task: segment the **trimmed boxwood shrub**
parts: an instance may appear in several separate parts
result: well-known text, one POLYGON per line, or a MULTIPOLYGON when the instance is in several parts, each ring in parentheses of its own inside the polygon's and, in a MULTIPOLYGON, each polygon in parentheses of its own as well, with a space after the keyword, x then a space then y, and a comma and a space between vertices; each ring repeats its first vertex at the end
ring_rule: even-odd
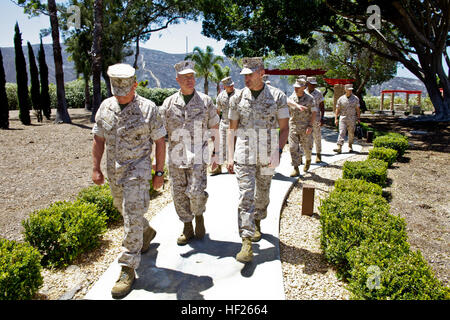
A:
POLYGON ((382 160, 388 163, 388 168, 389 166, 390 168, 397 158, 398 153, 396 150, 388 148, 382 147, 374 147, 369 151, 368 158, 371 159, 377 159, 382 160))
POLYGON ((403 219, 389 214, 389 204, 382 196, 355 192, 349 192, 333 191, 327 199, 322 200, 319 209, 321 215, 320 220, 322 229, 321 240, 321 245, 327 259, 329 261, 338 267, 340 274, 347 278, 349 269, 347 258, 347 254, 350 250, 359 246, 361 242, 367 239, 371 239, 379 241, 385 241, 394 243, 406 241, 405 223, 403 219))
POLYGON ((385 185, 387 177, 387 172, 388 164, 384 161, 376 159, 369 159, 362 161, 346 161, 343 166, 343 179, 360 179, 365 180, 369 182, 375 183, 383 187, 385 185))
POLYGON ((0 239, 0 300, 24 300, 31 299, 43 283, 43 279, 41 273, 42 268, 40 263, 42 256, 37 250, 26 243, 21 243, 4 239, 0 239))
POLYGON ((408 142, 407 138, 399 134, 395 134, 391 133, 390 134, 376 138, 373 142, 374 147, 381 147, 393 149, 397 151, 398 153, 398 158, 401 158, 404 154, 408 147, 408 142))
POLYGON ((95 204, 98 208, 98 212, 106 215, 108 219, 108 225, 121 220, 122 217, 118 209, 114 205, 113 198, 110 189, 109 185, 110 184, 106 183, 100 186, 98 185, 91 186, 87 188, 82 189, 79 193, 77 199, 82 201, 95 204))
POLYGON ((100 235, 106 231, 106 222, 107 218, 104 213, 99 213, 96 205, 80 201, 72 203, 64 201, 65 202, 56 202, 48 208, 36 211, 30 215, 30 217, 22 222, 24 229, 25 240, 38 250, 43 256, 42 265, 58 267, 68 265, 80 254, 96 247, 100 244, 100 235))
POLYGON ((351 191, 360 193, 369 194, 382 195, 382 189, 379 185, 364 180, 356 179, 345 179, 341 178, 335 181, 335 190, 340 191, 351 191))
POLYGON ((378 299, 401 300, 440 300, 449 298, 448 291, 434 275, 431 269, 419 251, 415 252, 410 252, 408 242, 392 244, 394 243, 371 241, 365 241, 358 247, 348 253, 348 260, 351 267, 349 284, 349 288, 355 299, 378 299))

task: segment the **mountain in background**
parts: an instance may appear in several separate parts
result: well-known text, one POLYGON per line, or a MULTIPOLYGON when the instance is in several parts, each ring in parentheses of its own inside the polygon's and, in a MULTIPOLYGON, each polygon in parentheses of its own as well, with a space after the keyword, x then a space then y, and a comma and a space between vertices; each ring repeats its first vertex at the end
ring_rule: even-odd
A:
MULTIPOLYGON (((140 48, 140 54, 138 60, 138 67, 136 74, 138 81, 149 80, 149 87, 172 88, 178 88, 174 67, 177 62, 184 60, 185 54, 171 54, 160 51, 144 48, 140 48)), ((422 90, 426 95, 426 89, 423 83, 417 79, 396 77, 380 85, 373 86, 367 90, 371 95, 378 96, 381 89, 416 90, 422 90)), ((3 47, 2 51, 7 83, 8 82, 16 83, 15 60, 14 47, 3 47)), ((68 60, 68 55, 65 51, 65 46, 62 45, 63 53, 64 80, 67 82, 77 79, 77 75, 74 66, 73 62, 68 60)), ((236 88, 244 88, 244 77, 240 75, 240 68, 233 64, 230 59, 224 57, 224 62, 220 65, 230 67, 233 80, 236 88)), ((289 84, 286 78, 273 75, 269 75, 269 79, 272 85, 280 89, 285 93, 290 95, 293 91, 292 85, 289 84)), ((55 84, 55 73, 53 55, 53 49, 51 44, 44 44, 47 64, 49 69, 49 81, 55 84)), ((209 96, 216 96, 216 84, 209 81, 209 96)), ((203 91, 203 79, 198 77, 196 86, 196 90, 203 91)), ((23 50, 27 64, 27 70, 29 73, 28 58, 28 49, 23 45, 23 50)), ((133 65, 134 61, 134 55, 125 58, 124 62, 133 65)), ((36 56, 39 49, 39 44, 31 45, 36 56)))

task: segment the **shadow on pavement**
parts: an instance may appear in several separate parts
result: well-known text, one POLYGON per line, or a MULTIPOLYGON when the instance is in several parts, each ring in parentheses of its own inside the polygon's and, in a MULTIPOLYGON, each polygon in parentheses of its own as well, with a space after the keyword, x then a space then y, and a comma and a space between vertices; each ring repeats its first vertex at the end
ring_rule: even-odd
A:
POLYGON ((141 264, 136 271, 138 278, 133 286, 133 290, 141 289, 155 293, 169 293, 176 294, 176 298, 179 300, 205 300, 201 292, 213 286, 213 279, 208 276, 198 276, 164 268, 159 268, 155 266, 156 259, 158 254, 159 243, 155 243, 150 246, 149 252, 142 256, 141 264))

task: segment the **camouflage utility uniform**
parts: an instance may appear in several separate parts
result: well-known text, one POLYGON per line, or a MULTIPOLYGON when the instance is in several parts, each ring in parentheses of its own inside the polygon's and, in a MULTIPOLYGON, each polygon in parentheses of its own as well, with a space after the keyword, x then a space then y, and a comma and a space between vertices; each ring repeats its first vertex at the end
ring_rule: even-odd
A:
POLYGON ((222 117, 220 123, 219 129, 220 139, 220 146, 218 155, 219 159, 219 163, 223 163, 227 158, 227 142, 226 144, 227 136, 227 131, 229 127, 229 120, 228 116, 229 112, 229 106, 230 100, 234 95, 239 94, 239 90, 235 88, 232 93, 228 94, 226 90, 224 90, 218 95, 216 100, 217 108, 218 112, 222 112, 222 117))
POLYGON ((149 194, 151 174, 151 152, 153 142, 165 136, 166 132, 155 103, 136 94, 134 98, 122 111, 115 97, 108 98, 102 102, 96 115, 93 130, 94 135, 105 138, 107 158, 106 162, 108 179, 115 205, 124 217, 124 238, 122 244, 122 252, 119 258, 119 264, 131 267, 135 269, 139 266, 140 258, 140 251, 143 244, 143 231, 150 225, 144 215, 148 209, 150 199, 149 194))
POLYGON ((313 129, 312 133, 313 137, 313 141, 316 147, 315 148, 316 153, 321 153, 321 123, 320 102, 324 102, 324 98, 321 92, 316 88, 311 92, 307 89, 304 91, 314 97, 316 109, 316 118, 313 125, 313 129))
POLYGON ((269 192, 274 168, 269 168, 270 155, 274 150, 278 150, 278 136, 277 131, 279 119, 289 118, 289 109, 287 105, 287 97, 281 90, 266 84, 256 99, 252 95, 251 90, 245 87, 230 100, 229 120, 238 120, 237 137, 234 156, 234 166, 239 187, 239 195, 238 218, 239 233, 242 238, 253 237, 255 230, 255 219, 262 220, 267 216, 267 208, 269 204, 269 192))
POLYGON ((348 132, 348 142, 350 147, 353 144, 355 128, 357 119, 357 107, 359 107, 359 98, 352 94, 349 98, 345 94, 337 100, 337 104, 336 106, 339 111, 339 135, 337 143, 338 146, 343 146, 344 142, 347 130, 348 132))
POLYGON ((172 194, 176 211, 181 221, 185 223, 193 220, 194 216, 201 216, 205 210, 208 194, 205 190, 207 186, 208 133, 208 129, 218 124, 220 120, 211 98, 205 94, 195 91, 190 101, 186 104, 180 89, 179 91, 166 99, 160 109, 161 115, 168 133, 169 143, 168 149, 169 173, 172 194))
POLYGON ((295 91, 289 98, 300 105, 307 107, 307 111, 302 111, 295 107, 289 107, 290 111, 289 130, 289 148, 291 157, 292 165, 296 167, 300 166, 302 162, 302 158, 301 147, 305 154, 306 160, 311 160, 312 138, 310 134, 306 134, 306 130, 310 125, 312 115, 312 111, 316 110, 314 98, 305 91, 302 97, 298 97, 295 91))

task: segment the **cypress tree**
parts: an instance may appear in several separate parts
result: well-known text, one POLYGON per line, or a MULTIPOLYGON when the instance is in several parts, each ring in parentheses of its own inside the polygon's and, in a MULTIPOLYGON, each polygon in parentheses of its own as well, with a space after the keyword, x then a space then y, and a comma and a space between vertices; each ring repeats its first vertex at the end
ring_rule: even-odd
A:
POLYGON ((42 41, 42 37, 40 40, 40 48, 38 53, 39 69, 40 80, 41 90, 40 92, 41 96, 41 105, 43 113, 47 120, 50 120, 51 110, 51 102, 49 92, 48 69, 45 56, 45 52, 44 47, 42 41))
POLYGON ((6 78, 3 63, 3 59, 1 49, 0 51, 0 128, 4 129, 8 129, 9 127, 9 106, 7 98, 6 89, 5 87, 6 83, 6 78))
POLYGON ((22 48, 22 42, 20 30, 17 22, 16 21, 14 38, 15 54, 16 77, 17 87, 17 92, 19 108, 19 118, 23 125, 30 125, 31 121, 29 111, 31 109, 28 90, 28 78, 26 68, 26 63, 22 48))
POLYGON ((31 89, 30 88, 31 95, 31 99, 32 103, 38 122, 42 122, 42 110, 40 98, 40 92, 39 75, 35 57, 32 46, 31 46, 30 42, 27 42, 28 50, 29 63, 30 67, 31 89))

